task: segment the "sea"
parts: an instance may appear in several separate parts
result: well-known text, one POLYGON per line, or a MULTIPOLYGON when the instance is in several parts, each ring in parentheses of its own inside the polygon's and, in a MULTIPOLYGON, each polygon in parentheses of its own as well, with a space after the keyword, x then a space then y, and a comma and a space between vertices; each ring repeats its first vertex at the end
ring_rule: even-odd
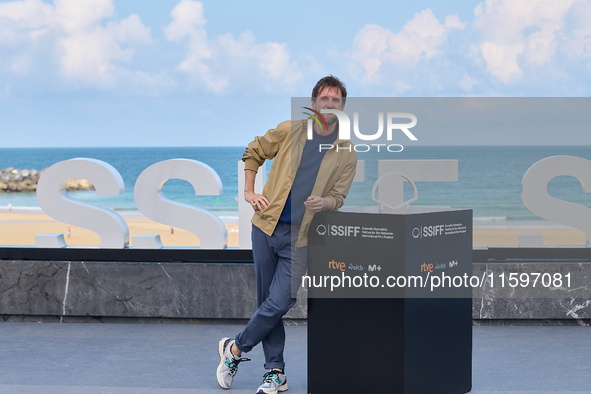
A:
MULTIPOLYGON (((371 189, 377 178, 377 160, 414 159, 458 159, 458 182, 417 182, 418 199, 412 206, 438 206, 456 208, 469 208, 473 210, 474 225, 478 227, 552 227, 561 225, 547 221, 528 211, 521 198, 521 182, 526 171, 537 161, 551 156, 562 155, 576 156, 591 160, 591 146, 406 146, 402 152, 376 152, 358 153, 358 158, 366 161, 365 182, 354 182, 345 203, 345 207, 370 207, 378 205, 371 198, 371 189)), ((125 193, 119 196, 96 196, 94 191, 67 192, 73 198, 108 208, 126 215, 141 215, 134 202, 133 192, 135 181, 143 170, 153 164, 167 159, 182 158, 197 160, 213 168, 222 181, 223 193, 218 196, 196 196, 193 188, 186 180, 170 179, 163 186, 163 195, 169 199, 212 211, 224 220, 231 221, 238 218, 238 164, 245 147, 142 147, 122 148, 0 148, 0 168, 34 169, 41 170, 61 161, 81 157, 101 160, 113 166, 121 175, 125 185, 125 193)), ((573 176, 559 176, 548 182, 548 193, 553 197, 581 205, 587 209, 591 206, 591 195, 584 192, 581 182, 573 176)), ((41 212, 35 193, 0 193, 0 210, 5 211, 10 205, 14 211, 41 212)), ((405 200, 414 195, 410 184, 405 183, 405 200)), ((266 171, 271 168, 271 160, 266 171)))

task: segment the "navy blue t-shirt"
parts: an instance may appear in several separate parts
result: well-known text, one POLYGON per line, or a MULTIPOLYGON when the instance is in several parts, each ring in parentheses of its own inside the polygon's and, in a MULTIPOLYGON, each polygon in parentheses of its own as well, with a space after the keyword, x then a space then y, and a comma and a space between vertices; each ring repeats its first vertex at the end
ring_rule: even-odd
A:
POLYGON ((304 203, 311 194, 323 158, 327 150, 323 148, 320 152, 320 144, 332 144, 336 139, 338 132, 338 124, 333 133, 327 136, 321 136, 314 131, 312 140, 307 140, 303 150, 301 161, 285 205, 279 220, 285 223, 301 224, 305 210, 304 203))

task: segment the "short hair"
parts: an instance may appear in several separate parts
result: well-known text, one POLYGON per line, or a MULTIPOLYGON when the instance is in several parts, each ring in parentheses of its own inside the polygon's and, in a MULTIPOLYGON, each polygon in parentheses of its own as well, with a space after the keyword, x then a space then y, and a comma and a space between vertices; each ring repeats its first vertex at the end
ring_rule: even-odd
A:
POLYGON ((312 91, 312 101, 315 102, 318 95, 323 89, 327 87, 340 89, 343 99, 343 104, 345 104, 347 94, 345 84, 336 77, 332 75, 329 75, 319 80, 315 86, 312 91))

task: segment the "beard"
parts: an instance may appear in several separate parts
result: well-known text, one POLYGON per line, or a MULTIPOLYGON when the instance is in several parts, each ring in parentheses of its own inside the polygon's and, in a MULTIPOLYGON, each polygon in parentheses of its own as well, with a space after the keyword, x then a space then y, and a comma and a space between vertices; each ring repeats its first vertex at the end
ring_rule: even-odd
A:
POLYGON ((327 125, 331 125, 336 123, 338 119, 336 115, 332 114, 330 114, 332 116, 328 117, 325 117, 325 122, 326 120, 327 125))

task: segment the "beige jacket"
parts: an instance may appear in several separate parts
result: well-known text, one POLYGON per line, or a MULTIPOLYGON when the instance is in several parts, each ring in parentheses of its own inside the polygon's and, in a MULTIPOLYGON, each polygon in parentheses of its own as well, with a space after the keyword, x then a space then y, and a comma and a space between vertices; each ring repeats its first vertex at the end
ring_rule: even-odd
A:
MULTIPOLYGON (((267 235, 271 236, 276 226, 291 189, 293 181, 300 163, 304 146, 307 140, 307 120, 282 122, 274 129, 269 130, 264 136, 255 138, 248 146, 242 159, 245 163, 245 169, 252 170, 256 172, 266 159, 274 159, 270 173, 262 193, 269 201, 269 207, 253 216, 252 223, 267 235)), ((333 210, 338 210, 343 204, 355 175, 357 160, 357 156, 353 146, 349 140, 337 139, 333 144, 334 148, 327 151, 323 159, 311 195, 329 198, 333 203, 333 210)), ((301 225, 296 247, 302 247, 307 245, 307 232, 315 212, 306 209, 301 225)))

